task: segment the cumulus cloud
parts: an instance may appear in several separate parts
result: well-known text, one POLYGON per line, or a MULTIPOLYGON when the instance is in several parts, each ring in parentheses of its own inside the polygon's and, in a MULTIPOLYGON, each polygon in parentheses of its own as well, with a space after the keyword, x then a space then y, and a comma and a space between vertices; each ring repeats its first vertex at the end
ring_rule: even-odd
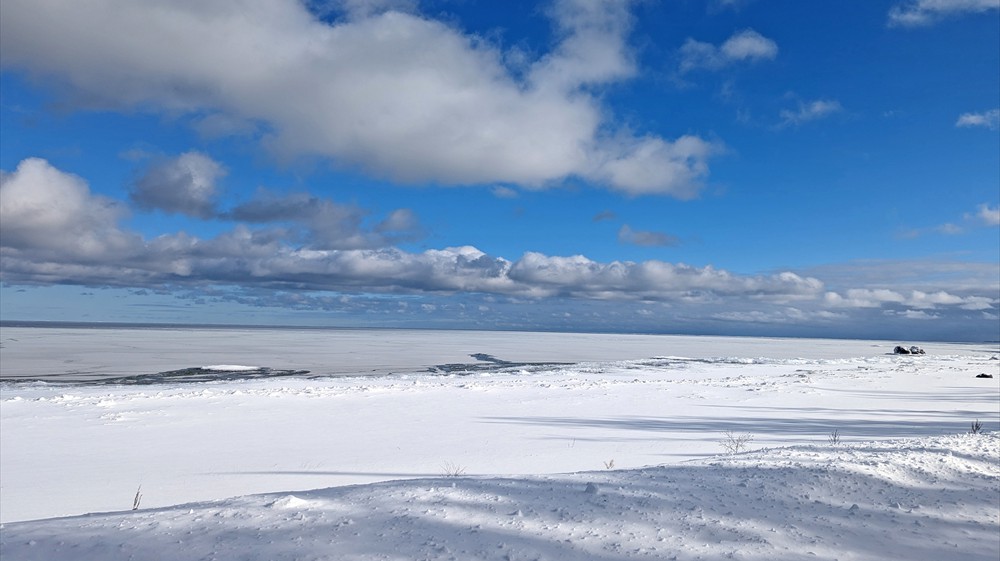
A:
POLYGON ((1000 0, 911 0, 894 5, 888 13, 888 26, 893 27, 917 27, 930 25, 946 18, 959 16, 967 14, 978 14, 1000 9, 1000 0))
POLYGON ((0 175, 0 236, 3 246, 43 264, 51 257, 58 260, 62 256, 70 255, 77 259, 91 260, 131 254, 139 240, 138 236, 122 232, 116 225, 125 215, 124 206, 110 199, 93 195, 83 178, 57 170, 43 159, 31 158, 21 161, 14 171, 0 175))
POLYGON ((135 181, 130 190, 130 198, 140 208, 147 210, 157 209, 169 213, 177 213, 202 218, 208 218, 215 214, 215 200, 218 193, 217 180, 226 174, 225 167, 204 154, 192 151, 182 154, 175 158, 153 164, 135 181))
POLYGON ((719 46, 689 38, 680 49, 679 73, 683 74, 696 69, 718 70, 737 62, 754 62, 762 60, 771 60, 777 57, 778 51, 777 44, 772 40, 765 37, 753 29, 746 29, 733 35, 719 46))
POLYGON ((965 113, 961 114, 955 124, 956 127, 982 127, 994 130, 1000 128, 1000 108, 978 113, 965 113))
MULTIPOLYGON (((456 184, 503 183, 542 188, 572 177, 581 177, 624 192, 690 196, 707 170, 708 149, 690 150, 701 139, 631 136, 614 123, 594 90, 633 75, 636 67, 627 40, 632 22, 628 1, 558 0, 549 11, 558 33, 553 49, 518 69, 507 67, 508 54, 487 41, 400 7, 398 2, 349 2, 346 16, 329 23, 295 0, 192 2, 153 1, 124 4, 111 0, 64 3, 57 0, 12 0, 4 3, 4 16, 0 21, 0 60, 6 68, 18 68, 59 87, 67 101, 83 107, 151 110, 188 116, 207 134, 256 131, 265 145, 280 157, 317 156, 399 181, 456 184), (646 164, 657 170, 656 176, 638 172, 646 164)), ((751 46, 734 44, 731 51, 738 56, 759 57, 751 46)))
POLYGON ((654 137, 639 139, 617 139, 618 149, 609 152, 600 160, 589 175, 611 184, 632 195, 655 194, 665 190, 677 198, 688 199, 695 197, 700 190, 702 181, 708 174, 707 158, 723 149, 719 145, 705 141, 695 136, 685 135, 673 142, 654 137))
POLYGON ((661 246, 675 246, 680 244, 679 240, 675 237, 662 232, 650 231, 641 231, 633 230, 629 225, 625 224, 619 229, 618 236, 618 241, 621 243, 648 247, 661 246))
POLYGON ((833 100, 815 100, 807 103, 799 102, 798 107, 793 110, 783 110, 779 112, 780 121, 776 127, 783 128, 789 126, 798 126, 810 122, 822 119, 842 111, 843 109, 839 101, 833 100))
POLYGON ((529 76, 529 82, 538 89, 563 93, 576 91, 582 86, 606 83, 634 75, 635 65, 626 42, 627 35, 632 26, 632 17, 629 11, 630 2, 618 0, 556 0, 549 12, 556 25, 561 40, 552 52, 545 56, 534 65, 529 76))
POLYGON ((720 48, 721 54, 728 60, 737 61, 773 59, 777 56, 778 50, 776 43, 772 40, 751 29, 747 29, 735 34, 724 42, 720 48))

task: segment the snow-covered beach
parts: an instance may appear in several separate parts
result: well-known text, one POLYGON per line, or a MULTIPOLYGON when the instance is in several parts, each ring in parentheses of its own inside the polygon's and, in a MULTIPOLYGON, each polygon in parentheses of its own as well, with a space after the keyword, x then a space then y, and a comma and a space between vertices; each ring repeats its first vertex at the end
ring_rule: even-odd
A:
POLYGON ((1000 351, 997 344, 919 343, 927 355, 894 356, 895 341, 860 341, 538 333, 365 330, 115 329, 2 328, 2 377, 49 379, 49 383, 3 383, 0 407, 0 543, 4 560, 27 559, 837 559, 996 559, 1000 548, 1000 351), (93 385, 94 381, 201 367, 237 374, 247 367, 307 371, 309 375, 207 382, 93 385), (727 436, 752 435, 739 454, 726 454, 727 436), (982 422, 982 434, 967 434, 975 421, 982 422), (139 509, 130 510, 141 485, 139 509))

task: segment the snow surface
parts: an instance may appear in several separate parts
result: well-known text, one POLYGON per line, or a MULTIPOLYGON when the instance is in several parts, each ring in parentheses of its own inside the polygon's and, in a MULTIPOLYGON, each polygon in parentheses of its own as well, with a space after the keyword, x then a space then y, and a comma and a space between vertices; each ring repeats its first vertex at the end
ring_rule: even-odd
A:
MULTIPOLYGON (((4 385, 0 392, 0 554, 4 561, 23 559, 504 559, 990 559, 1000 558, 1000 355, 997 345, 920 344, 927 356, 893 356, 895 342, 524 334, 447 333, 404 332, 394 347, 391 334, 373 331, 377 344, 345 331, 334 346, 366 375, 379 360, 403 364, 410 356, 405 375, 343 377, 343 365, 326 367, 340 378, 285 378, 152 386, 4 385), (472 353, 486 353, 504 360, 568 362, 458 375, 420 374, 427 365, 475 361, 472 353), (723 456, 725 432, 754 435, 747 453, 723 456), (985 434, 966 434, 978 418, 985 434), (141 484, 140 510, 129 510, 141 484)), ((230 351, 196 342, 234 334, 124 334, 113 341, 128 344, 104 361, 88 350, 108 335, 4 329, 0 367, 5 378, 30 371, 47 376, 76 372, 82 361, 109 376, 219 363, 314 369, 327 358, 317 331, 302 338, 282 332, 253 333, 230 351), (145 370, 129 368, 145 357, 159 357, 145 370), (34 355, 48 341, 47 359, 34 355), (60 366, 52 355, 78 361, 60 366), (187 355, 173 345, 190 344, 187 355)))
POLYGON ((811 445, 766 450, 674 466, 541 477, 497 478, 437 478, 244 497, 151 510, 131 511, 5 525, 0 542, 4 560, 213 559, 270 560, 331 559, 370 560, 504 560, 743 559, 764 560, 821 559, 996 560, 1000 549, 999 435, 995 435, 930 437, 840 446, 811 445))
POLYGON ((204 370, 234 372, 251 371, 258 370, 261 368, 257 366, 235 365, 224 364, 220 365, 210 365, 198 367, 202 370, 204 370))

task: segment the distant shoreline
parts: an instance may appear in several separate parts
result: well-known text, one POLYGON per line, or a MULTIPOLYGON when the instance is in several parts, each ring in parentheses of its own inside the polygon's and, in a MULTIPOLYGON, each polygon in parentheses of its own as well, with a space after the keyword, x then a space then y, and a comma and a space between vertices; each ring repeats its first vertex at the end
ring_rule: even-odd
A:
MULTIPOLYGON (((319 331, 440 331, 463 332, 538 333, 593 334, 659 336, 708 337, 778 339, 798 339, 805 340, 816 339, 854 341, 874 340, 895 341, 896 339, 878 337, 816 336, 731 334, 637 331, 617 331, 521 329, 445 327, 441 326, 418 327, 406 326, 332 326, 269 324, 222 324, 198 323, 119 322, 53 321, 43 320, 0 320, 0 328, 98 329, 135 329, 162 330, 183 329, 223 330, 296 330, 319 331)), ((898 339, 902 342, 933 343, 986 344, 1000 344, 1000 340, 983 340, 979 341, 953 340, 898 339)))
POLYGON ((465 329, 432 328, 349 326, 311 326, 289 325, 239 324, 170 323, 144 322, 100 322, 66 321, 10 320, 0 320, 0 327, 35 328, 82 328, 105 329, 126 329, 130 328, 143 329, 256 329, 265 330, 270 329, 293 330, 420 330, 441 330, 470 331, 465 329))

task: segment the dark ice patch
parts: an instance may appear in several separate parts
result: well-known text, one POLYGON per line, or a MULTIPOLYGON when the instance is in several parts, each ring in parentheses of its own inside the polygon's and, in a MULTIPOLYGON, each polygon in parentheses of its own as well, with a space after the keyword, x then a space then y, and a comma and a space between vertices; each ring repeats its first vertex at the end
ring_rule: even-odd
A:
POLYGON ((485 353, 474 353, 469 356, 480 362, 473 363, 451 363, 439 365, 428 368, 427 372, 436 374, 453 375, 469 375, 487 373, 496 373, 527 369, 540 369, 559 366, 566 366, 574 363, 564 362, 529 362, 507 361, 485 353))
POLYGON ((4 379, 4 383, 31 383, 44 382, 50 384, 80 385, 91 386, 132 385, 145 385, 187 383, 221 382, 283 377, 302 377, 309 374, 309 370, 275 369, 264 367, 242 370, 221 370, 199 367, 181 369, 156 373, 117 377, 85 380, 77 379, 28 379, 4 379))

